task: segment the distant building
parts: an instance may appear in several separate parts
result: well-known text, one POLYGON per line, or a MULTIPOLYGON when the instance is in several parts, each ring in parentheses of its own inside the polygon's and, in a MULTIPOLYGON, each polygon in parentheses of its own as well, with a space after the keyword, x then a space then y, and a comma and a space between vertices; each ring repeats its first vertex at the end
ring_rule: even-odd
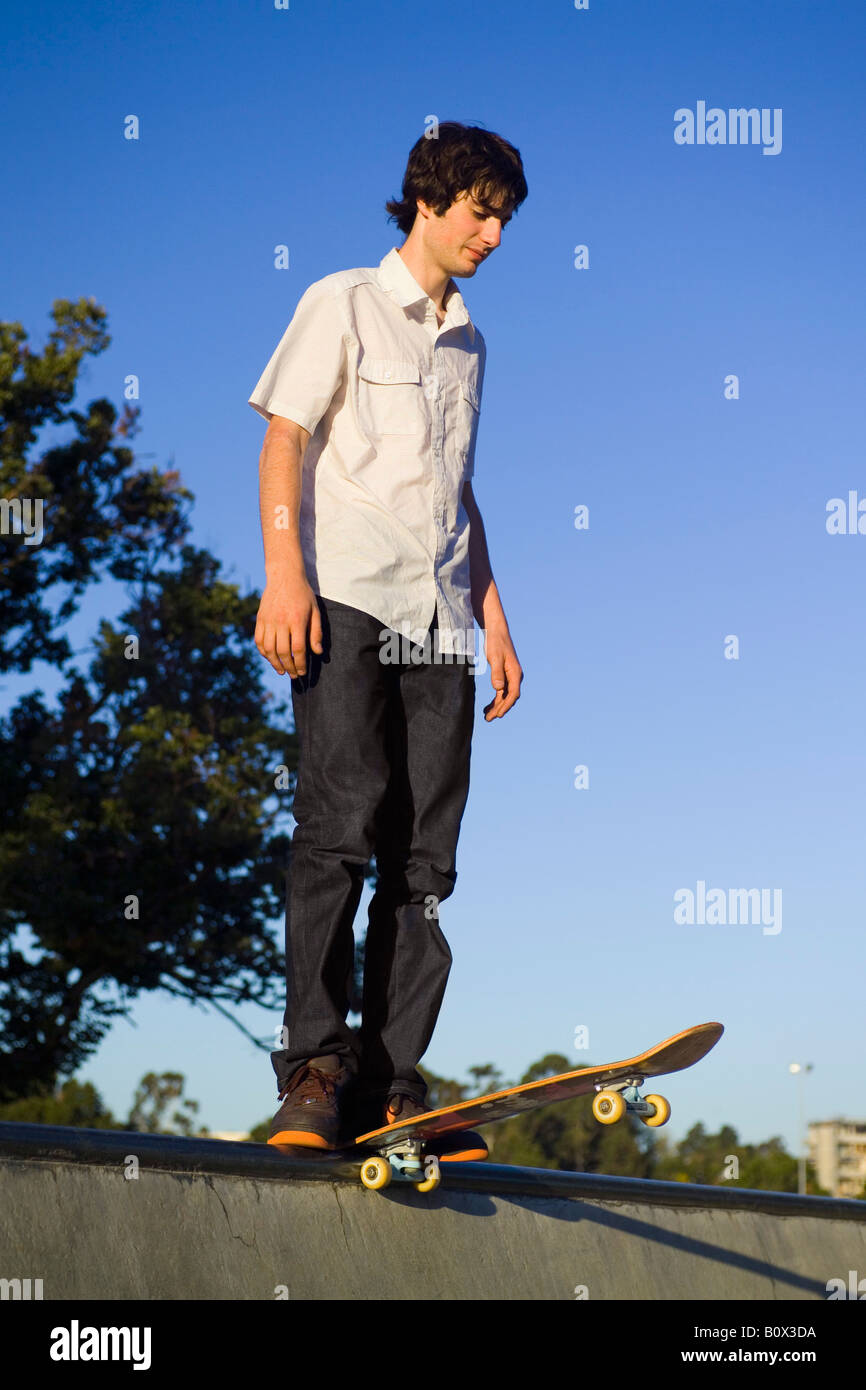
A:
POLYGON ((818 1184, 834 1196, 855 1198, 860 1197, 866 1185, 866 1121, 835 1119, 821 1122, 811 1122, 808 1127, 809 1158, 814 1168, 818 1184))

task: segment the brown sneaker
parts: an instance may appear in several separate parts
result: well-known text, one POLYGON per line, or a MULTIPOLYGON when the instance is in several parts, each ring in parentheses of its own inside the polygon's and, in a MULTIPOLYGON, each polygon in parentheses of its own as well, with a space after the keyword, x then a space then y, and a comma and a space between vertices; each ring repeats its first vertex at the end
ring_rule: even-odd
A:
POLYGON ((279 1090, 278 1097, 283 1102, 271 1123, 268 1145, 295 1145, 329 1151, 338 1147, 340 1135, 340 1098, 352 1075, 337 1056, 315 1057, 298 1067, 279 1090))
MULTIPOLYGON (((429 1151, 437 1156, 441 1162, 480 1161, 488 1157, 489 1149, 481 1135, 471 1130, 465 1130, 456 1133, 437 1135, 428 1142, 429 1151)), ((383 1124, 389 1124, 427 1113, 431 1107, 405 1092, 391 1091, 385 1104, 383 1124)))

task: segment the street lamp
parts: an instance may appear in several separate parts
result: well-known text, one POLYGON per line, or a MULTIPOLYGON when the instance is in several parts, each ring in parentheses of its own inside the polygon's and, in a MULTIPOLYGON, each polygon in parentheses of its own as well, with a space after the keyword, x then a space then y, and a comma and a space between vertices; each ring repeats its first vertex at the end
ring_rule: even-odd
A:
POLYGON ((806 1074, 813 1069, 813 1065, 794 1062, 789 1065, 789 1072, 799 1077, 798 1092, 798 1099, 800 1138, 800 1154, 798 1164, 798 1188, 800 1195, 806 1195, 806 1139, 803 1084, 806 1074))

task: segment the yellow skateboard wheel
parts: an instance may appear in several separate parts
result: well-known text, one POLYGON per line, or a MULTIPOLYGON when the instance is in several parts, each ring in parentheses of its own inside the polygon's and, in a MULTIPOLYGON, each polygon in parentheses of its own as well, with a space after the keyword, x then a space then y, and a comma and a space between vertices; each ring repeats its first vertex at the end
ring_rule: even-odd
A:
POLYGON ((364 1161, 361 1167, 360 1173, 362 1184, 370 1190, 382 1190, 391 1183, 392 1173, 390 1163, 382 1157, 375 1157, 364 1161))
POLYGON ((602 1090, 595 1095, 592 1104, 592 1110, 595 1117, 602 1124, 612 1124, 620 1120, 626 1110, 625 1102, 619 1092, 602 1090))
POLYGON ((669 1102, 662 1096, 651 1093, 644 1098, 646 1102, 654 1105, 656 1114, 652 1115, 640 1115, 641 1120, 648 1126, 657 1127, 666 1123, 670 1117, 671 1109, 669 1102))
POLYGON ((429 1156, 425 1162, 425 1178, 413 1184, 417 1191, 423 1193, 433 1191, 440 1185, 441 1175, 438 1161, 435 1156, 429 1156))

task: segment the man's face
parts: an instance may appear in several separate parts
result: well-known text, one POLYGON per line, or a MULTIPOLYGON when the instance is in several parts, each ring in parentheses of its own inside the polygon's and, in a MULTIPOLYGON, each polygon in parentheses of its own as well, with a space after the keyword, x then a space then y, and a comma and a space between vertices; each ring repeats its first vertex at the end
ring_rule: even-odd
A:
POLYGON ((473 276, 476 268, 500 243, 502 228, 510 221, 511 213, 507 208, 496 212, 485 206, 471 193, 465 192, 459 194, 448 210, 440 218, 428 207, 429 216, 424 219, 424 245, 435 258, 445 273, 455 276, 473 276))

